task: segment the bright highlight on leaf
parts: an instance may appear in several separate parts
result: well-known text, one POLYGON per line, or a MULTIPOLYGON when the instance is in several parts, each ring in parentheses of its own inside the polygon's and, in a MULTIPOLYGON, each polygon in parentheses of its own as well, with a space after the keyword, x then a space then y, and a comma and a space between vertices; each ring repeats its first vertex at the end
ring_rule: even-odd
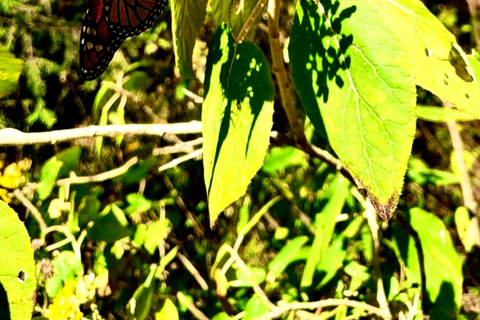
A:
POLYGON ((431 92, 457 109, 467 112, 476 117, 480 117, 480 86, 467 56, 456 42, 455 37, 446 28, 425 6, 420 0, 377 0, 369 5, 383 7, 385 15, 395 24, 395 35, 401 40, 403 48, 409 48, 408 53, 412 62, 412 73, 415 77, 416 84, 431 92))
POLYGON ((204 177, 208 196, 211 224, 213 224, 222 210, 245 193, 250 181, 261 167, 269 144, 269 138, 272 125, 274 91, 267 60, 261 51, 253 43, 245 43, 235 46, 233 37, 228 29, 224 25, 216 33, 210 48, 207 64, 207 73, 205 87, 205 98, 202 114, 204 145, 204 177))
POLYGON ((381 5, 372 6, 370 2, 358 1, 322 1, 322 13, 315 2, 303 0, 297 6, 289 49, 293 79, 303 105, 317 131, 325 133, 325 137, 356 180, 358 184, 366 189, 373 204, 382 218, 388 220, 395 208, 401 191, 415 132, 415 86, 408 54, 403 44, 395 35, 398 27, 394 19, 387 15, 381 5))

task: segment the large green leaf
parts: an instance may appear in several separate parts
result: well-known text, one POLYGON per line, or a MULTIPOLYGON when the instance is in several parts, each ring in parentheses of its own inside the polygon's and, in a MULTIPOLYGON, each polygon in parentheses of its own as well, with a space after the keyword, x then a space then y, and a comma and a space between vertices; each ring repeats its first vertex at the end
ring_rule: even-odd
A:
MULTIPOLYGON (((462 260, 460 255, 456 251, 449 233, 442 221, 437 217, 432 214, 418 208, 414 208, 409 212, 408 217, 411 226, 417 234, 420 241, 423 253, 426 279, 426 289, 429 301, 432 303, 429 313, 432 319, 457 319, 461 304, 463 276, 462 275, 462 260)), ((395 240, 394 242, 397 247, 405 264, 407 277, 411 283, 420 283, 420 273, 418 257, 412 237, 407 234, 399 228, 394 229, 395 240)))
POLYGON ((446 28, 424 5, 421 0, 377 0, 369 4, 373 6, 383 6, 385 15, 396 25, 395 35, 400 37, 404 48, 408 48, 408 53, 413 64, 413 73, 415 77, 416 84, 430 91, 453 106, 480 118, 480 87, 471 66, 468 58, 456 42, 455 37, 446 28))
POLYGON ((297 6, 289 48, 293 79, 304 108, 317 131, 323 132, 334 150, 359 184, 365 188, 378 212, 384 219, 389 219, 398 201, 415 133, 415 85, 411 70, 408 49, 395 35, 398 27, 395 20, 388 16, 381 5, 373 5, 368 1, 322 1, 320 5, 308 0, 301 0, 297 6))
POLYGON ((261 167, 269 144, 269 138, 272 125, 274 91, 267 60, 258 47, 251 43, 243 43, 236 46, 229 30, 224 25, 216 33, 211 45, 207 61, 207 73, 205 87, 205 98, 202 114, 204 145, 204 158, 205 182, 208 195, 211 223, 214 223, 220 212, 230 204, 244 194, 252 178, 261 167))
POLYGON ((35 271, 35 265, 33 255, 33 250, 30 243, 30 238, 22 221, 19 220, 17 214, 4 202, 0 200, 0 307, 0 318, 8 320, 27 320, 31 319, 32 313, 36 298, 35 293, 36 286, 35 271))
POLYGON ((23 68, 23 61, 15 58, 15 56, 8 51, 5 47, 0 46, 0 99, 16 91, 18 84, 19 78, 23 68))
POLYGON ((192 61, 192 56, 196 39, 198 32, 204 21, 206 12, 207 0, 198 0, 194 1, 186 0, 171 0, 172 20, 173 41, 176 61, 180 74, 184 77, 189 78, 193 78, 192 61))

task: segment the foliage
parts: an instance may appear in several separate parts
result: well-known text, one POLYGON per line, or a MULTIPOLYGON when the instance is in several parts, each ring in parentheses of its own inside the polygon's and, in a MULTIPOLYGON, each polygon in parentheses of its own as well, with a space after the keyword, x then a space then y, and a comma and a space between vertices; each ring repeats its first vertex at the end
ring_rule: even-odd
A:
POLYGON ((209 1, 173 0, 156 27, 126 41, 100 79, 86 83, 79 74, 77 43, 84 5, 82 0, 31 1, 7 0, 0 2, 0 127, 0 192, 0 197, 17 212, 25 227, 6 204, 0 202, 0 265, 0 311, 14 319, 29 318, 33 303, 35 319, 374 319, 477 319, 480 298, 478 201, 480 193, 478 131, 480 59, 471 42, 473 29, 461 8, 416 0, 280 1, 275 0, 209 1), (130 123, 146 123, 128 134, 85 135, 80 139, 56 143, 74 127, 126 128, 130 123), (7 144, 18 133, 15 129, 43 135, 45 130, 58 130, 50 145, 7 144), (158 123, 181 123, 186 132, 152 134, 150 130, 158 123), (190 121, 202 119, 202 139, 188 130, 190 121), (33 297, 36 261, 36 303, 33 297), (33 255, 25 229, 32 240, 33 255))
POLYGON ((29 238, 27 231, 13 210, 4 202, 0 200, 0 215, 2 222, 0 226, 0 245, 3 249, 0 259, 0 264, 2 268, 0 272, 0 309, 3 318, 6 314, 9 319, 15 319, 22 320, 31 318, 31 314, 35 300, 35 263, 33 257, 33 251, 30 245, 29 238))

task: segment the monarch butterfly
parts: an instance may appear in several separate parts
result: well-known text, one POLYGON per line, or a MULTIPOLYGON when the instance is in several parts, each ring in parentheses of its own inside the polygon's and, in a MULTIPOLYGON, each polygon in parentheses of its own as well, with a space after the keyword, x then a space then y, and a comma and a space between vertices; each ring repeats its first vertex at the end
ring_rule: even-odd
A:
POLYGON ((109 64, 115 53, 123 42, 127 38, 141 33, 152 26, 155 21, 159 16, 166 5, 168 0, 89 0, 85 14, 81 31, 80 44, 80 67, 83 77, 87 80, 91 80, 95 79, 102 74, 109 64))

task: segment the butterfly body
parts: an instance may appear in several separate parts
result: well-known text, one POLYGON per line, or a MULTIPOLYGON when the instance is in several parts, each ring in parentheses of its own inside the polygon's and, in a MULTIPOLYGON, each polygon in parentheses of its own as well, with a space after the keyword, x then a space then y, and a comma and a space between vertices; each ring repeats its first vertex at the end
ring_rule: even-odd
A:
POLYGON ((140 34, 152 26, 155 21, 160 15, 168 0, 90 0, 86 10, 81 32, 80 43, 80 67, 83 77, 87 80, 93 80, 102 74, 109 64, 114 55, 125 39, 132 36, 140 34))

